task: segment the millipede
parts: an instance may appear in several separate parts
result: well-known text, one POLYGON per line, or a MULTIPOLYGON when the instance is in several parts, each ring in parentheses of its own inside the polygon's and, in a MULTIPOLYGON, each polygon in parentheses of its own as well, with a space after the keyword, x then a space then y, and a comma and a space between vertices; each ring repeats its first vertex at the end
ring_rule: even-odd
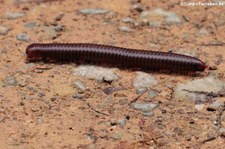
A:
POLYGON ((88 43, 33 43, 27 47, 26 52, 28 61, 45 61, 50 62, 54 61, 63 62, 65 61, 70 62, 74 62, 78 64, 84 64, 105 65, 109 66, 122 68, 127 69, 137 69, 147 71, 165 71, 182 73, 189 72, 199 72, 203 71, 207 68, 206 64, 199 59, 194 57, 185 55, 168 52, 151 51, 138 49, 132 49, 126 48, 107 45, 94 44, 88 43))

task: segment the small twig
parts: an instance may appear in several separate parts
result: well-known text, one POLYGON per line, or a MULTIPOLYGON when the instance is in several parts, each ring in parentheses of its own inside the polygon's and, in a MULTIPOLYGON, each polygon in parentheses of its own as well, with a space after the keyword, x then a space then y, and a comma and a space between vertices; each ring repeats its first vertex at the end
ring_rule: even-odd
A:
POLYGON ((213 140, 217 138, 215 136, 211 136, 213 137, 210 137, 202 141, 202 143, 205 143, 213 140))
POLYGON ((143 92, 143 93, 139 95, 130 102, 129 102, 128 106, 129 105, 135 102, 149 90, 147 90, 143 92))
POLYGON ((110 116, 110 115, 102 112, 95 109, 88 103, 86 103, 89 108, 97 113, 108 116, 110 116))
POLYGON ((218 42, 211 42, 213 43, 209 43, 203 44, 205 43, 201 44, 199 45, 201 46, 224 46, 225 44, 225 43, 221 42, 216 43, 218 42))

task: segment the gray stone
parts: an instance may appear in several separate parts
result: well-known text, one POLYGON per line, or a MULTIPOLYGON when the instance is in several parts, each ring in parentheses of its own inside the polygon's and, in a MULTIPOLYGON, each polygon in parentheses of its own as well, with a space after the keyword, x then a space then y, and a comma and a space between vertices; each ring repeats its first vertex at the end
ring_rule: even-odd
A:
POLYGON ((22 33, 20 34, 19 34, 16 36, 17 40, 21 41, 25 41, 26 42, 30 40, 30 38, 27 34, 23 33, 22 33))
POLYGON ((3 26, 0 26, 0 35, 6 35, 10 30, 11 29, 3 26))
POLYGON ((126 118, 123 118, 119 120, 118 123, 121 128, 123 128, 126 124, 126 120, 127 122, 126 118))
POLYGON ((75 94, 71 96, 76 99, 81 99, 79 100, 84 99, 85 96, 82 94, 75 94))
POLYGON ((16 86, 18 84, 17 80, 15 76, 9 76, 5 77, 5 79, 3 81, 5 85, 10 86, 16 86))
POLYGON ((55 28, 55 32, 56 30, 58 32, 63 31, 64 28, 63 25, 59 25, 55 26, 54 30, 55 28))
POLYGON ((62 20, 63 16, 64 18, 64 13, 63 13, 59 14, 59 15, 55 17, 55 21, 59 21, 62 20))
POLYGON ((94 66, 82 65, 84 66, 80 66, 76 68, 75 69, 73 74, 76 75, 85 77, 91 79, 95 79, 101 81, 108 80, 113 81, 118 79, 118 77, 115 73, 114 71, 117 69, 110 69, 94 66))
POLYGON ((133 103, 132 106, 134 109, 139 110, 144 112, 148 112, 153 110, 154 109, 158 106, 157 104, 149 103, 133 103))
POLYGON ((158 84, 158 81, 155 79, 156 78, 146 73, 141 72, 137 72, 137 76, 135 77, 133 81, 133 85, 136 89, 141 88, 147 88, 154 85, 158 84))
POLYGON ((37 64, 33 63, 26 63, 22 65, 16 70, 16 72, 25 74, 26 72, 27 74, 27 70, 30 68, 35 66, 37 64))
POLYGON ((133 5, 132 4, 132 9, 137 10, 135 11, 142 12, 144 10, 144 6, 142 4, 138 3, 133 5))
POLYGON ((219 131, 220 135, 224 137, 225 137, 225 128, 220 128, 219 131))
POLYGON ((151 111, 147 112, 145 112, 144 111, 143 116, 147 117, 151 117, 154 116, 154 113, 151 111))
POLYGON ((181 22, 180 18, 173 12, 167 12, 166 14, 167 18, 164 20, 168 23, 175 24, 180 24, 181 22))
POLYGON ((152 22, 148 22, 149 26, 156 27, 160 27, 162 24, 162 22, 156 21, 150 21, 152 22))
POLYGON ((207 107, 207 110, 210 111, 215 111, 219 109, 219 108, 224 106, 224 102, 218 100, 214 102, 207 107))
POLYGON ((225 92, 225 82, 211 77, 207 77, 207 78, 198 79, 181 84, 178 84, 174 91, 173 97, 176 99, 181 100, 191 100, 197 103, 207 102, 212 97, 208 96, 213 94, 216 95, 216 94, 220 94, 225 92), (210 94, 208 95, 206 94, 210 94))
POLYGON ((125 32, 133 32, 134 30, 126 26, 120 26, 119 29, 120 31, 125 32))
POLYGON ((35 22, 29 22, 25 24, 24 27, 28 29, 34 29, 37 25, 37 23, 35 22))
POLYGON ((130 23, 132 24, 136 21, 132 18, 126 17, 128 18, 124 18, 121 20, 125 23, 130 23))
POLYGON ((56 39, 58 36, 57 32, 54 27, 50 26, 44 26, 43 28, 44 32, 48 33, 49 37, 49 38, 54 39, 56 39))
POLYGON ((84 83, 77 81, 76 80, 73 84, 74 87, 80 91, 84 92, 86 89, 86 85, 84 83))
POLYGON ((203 36, 208 35, 209 35, 209 33, 206 28, 201 28, 198 33, 200 35, 205 35, 203 36))
POLYGON ((203 104, 197 104, 196 106, 195 104, 195 109, 199 111, 200 111, 206 106, 203 104))
POLYGON ((15 19, 20 18, 25 16, 25 13, 17 13, 9 12, 11 13, 6 13, 6 15, 5 15, 7 19, 15 19))
POLYGON ((105 14, 111 11, 104 9, 97 9, 99 8, 95 9, 94 8, 92 9, 85 9, 79 10, 80 13, 85 15, 90 14, 105 14))
POLYGON ((140 22, 145 24, 149 24, 151 26, 157 26, 155 27, 162 26, 160 25, 164 22, 171 24, 180 24, 181 22, 180 18, 173 12, 163 10, 162 8, 156 8, 156 9, 149 11, 143 11, 140 16, 139 21, 140 22))
POLYGON ((146 88, 140 88, 136 89, 136 94, 142 94, 148 89, 146 88))
POLYGON ((151 90, 148 95, 150 99, 151 99, 155 98, 158 94, 156 91, 151 90))

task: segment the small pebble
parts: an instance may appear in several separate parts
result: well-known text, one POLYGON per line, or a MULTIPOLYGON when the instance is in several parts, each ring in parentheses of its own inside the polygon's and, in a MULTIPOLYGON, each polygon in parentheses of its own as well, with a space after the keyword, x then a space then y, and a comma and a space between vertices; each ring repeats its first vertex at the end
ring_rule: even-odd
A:
POLYGON ((37 25, 37 23, 35 22, 29 22, 25 24, 24 27, 28 29, 34 29, 37 25))
POLYGON ((80 91, 84 92, 86 89, 86 85, 84 83, 77 81, 76 80, 73 84, 74 87, 80 91))
POLYGON ((146 92, 147 88, 139 88, 137 89, 136 90, 136 94, 144 94, 142 93, 146 92))
POLYGON ((61 20, 64 16, 63 12, 62 14, 59 14, 59 15, 55 17, 55 21, 61 21, 61 20))
POLYGON ((137 72, 137 76, 135 77, 133 81, 133 85, 136 89, 139 88, 147 88, 151 86, 159 84, 158 83, 158 82, 155 78, 155 77, 149 74, 142 72, 137 72))
POLYGON ((174 93, 173 95, 175 99, 190 100, 196 103, 197 104, 206 103, 204 102, 209 102, 210 99, 213 99, 209 95, 213 93, 214 95, 224 92, 225 84, 225 82, 221 80, 213 78, 214 77, 206 77, 204 78, 196 79, 183 84, 178 84, 174 91, 174 93))
POLYGON ((113 118, 113 119, 110 120, 110 125, 113 126, 117 125, 117 120, 113 118))
POLYGON ((23 17, 25 16, 25 13, 15 13, 9 12, 11 13, 6 13, 6 18, 11 20, 23 17))
POLYGON ((222 137, 225 137, 225 128, 220 128, 219 132, 222 137))
POLYGON ((145 112, 144 111, 143 116, 147 117, 151 117, 155 115, 154 114, 151 110, 150 112, 145 112))
POLYGON ((219 109, 220 107, 224 106, 224 102, 218 101, 216 101, 214 102, 207 107, 207 110, 210 111, 215 111, 219 109))
POLYGON ((148 95, 150 99, 151 99, 155 98, 158 94, 156 91, 151 90, 148 95))
POLYGON ((11 29, 3 26, 0 26, 0 35, 6 35, 10 30, 11 29))
POLYGON ((80 12, 80 13, 85 15, 90 14, 105 14, 111 11, 104 9, 83 9, 78 11, 80 12))
POLYGON ((64 28, 63 25, 59 25, 55 26, 54 30, 55 28, 55 32, 56 30, 58 32, 63 31, 64 28))
POLYGON ((120 31, 125 32, 133 32, 134 30, 126 26, 120 26, 119 29, 120 31))
POLYGON ((217 70, 217 68, 214 64, 213 66, 209 66, 209 68, 207 69, 212 70, 217 70))
POLYGON ((71 96, 76 99, 81 99, 79 100, 84 99, 85 96, 82 94, 75 94, 71 96))
POLYGON ((5 79, 3 81, 5 85, 10 86, 16 86, 18 84, 17 80, 15 76, 9 76, 5 77, 5 79))
POLYGON ((128 18, 124 18, 121 20, 125 23, 131 23, 132 24, 136 21, 134 19, 127 17, 128 18))
POLYGON ((167 12, 167 18, 165 20, 167 23, 180 24, 181 22, 180 18, 174 13, 172 12, 167 12))
POLYGON ((125 118, 123 118, 119 120, 118 123, 121 128, 125 128, 124 127, 126 124, 127 119, 125 118))
POLYGON ((144 112, 148 112, 153 110, 154 109, 158 106, 157 104, 149 103, 133 103, 132 106, 134 109, 139 110, 144 112))
POLYGON ((196 106, 195 104, 195 109, 199 111, 200 111, 206 106, 203 104, 197 104, 196 106))
POLYGON ((19 34, 16 36, 17 40, 21 41, 25 41, 26 42, 30 40, 30 38, 27 34, 23 33, 22 33, 20 34, 19 34))
POLYGON ((118 79, 118 77, 115 73, 114 71, 117 69, 112 69, 106 68, 95 66, 81 65, 83 66, 76 67, 74 71, 74 75, 82 76, 90 79, 95 79, 101 81, 106 81, 111 82, 118 79))
POLYGON ((135 3, 132 7, 133 9, 139 12, 145 11, 144 10, 144 6, 142 4, 138 3, 136 5, 135 3))

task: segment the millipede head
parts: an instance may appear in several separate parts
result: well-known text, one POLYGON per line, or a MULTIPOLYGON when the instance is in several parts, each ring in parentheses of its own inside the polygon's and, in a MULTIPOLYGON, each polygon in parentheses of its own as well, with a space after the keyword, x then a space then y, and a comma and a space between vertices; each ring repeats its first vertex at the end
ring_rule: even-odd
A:
POLYGON ((26 49, 27 59, 29 61, 36 61, 41 59, 41 54, 40 49, 37 48, 33 45, 35 44, 33 44, 29 45, 26 49))

